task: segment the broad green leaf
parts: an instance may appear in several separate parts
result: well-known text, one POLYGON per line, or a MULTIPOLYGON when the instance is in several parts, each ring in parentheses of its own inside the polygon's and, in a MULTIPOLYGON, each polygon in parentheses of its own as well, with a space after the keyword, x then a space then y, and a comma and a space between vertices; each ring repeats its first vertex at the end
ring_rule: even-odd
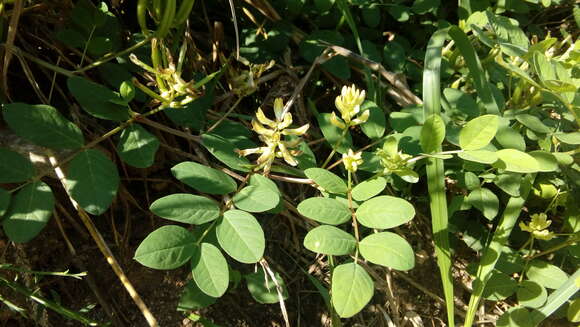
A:
POLYGON ((317 185, 321 187, 326 191, 331 193, 340 194, 346 194, 347 190, 347 186, 343 179, 331 172, 325 169, 319 168, 309 168, 304 171, 307 177, 313 180, 317 185))
POLYGON ((117 193, 120 179, 115 164, 100 151, 92 149, 88 149, 77 154, 74 159, 70 161, 67 171, 65 184, 70 194, 84 210, 94 215, 99 215, 103 213, 108 209, 117 193))
POLYGON ((215 220, 220 215, 220 209, 217 203, 213 200, 205 197, 182 193, 172 194, 158 199, 151 204, 150 209, 156 215, 169 220, 185 223, 199 225, 215 220))
POLYGON ((423 152, 428 153, 432 153, 437 151, 440 147, 445 138, 445 123, 439 115, 430 115, 425 121, 422 127, 420 137, 420 141, 423 152))
POLYGON ((568 321, 575 323, 580 322, 580 298, 577 298, 572 301, 569 306, 567 312, 567 317, 568 321))
POLYGON ((485 150, 472 150, 470 151, 466 151, 458 153, 458 156, 463 159, 469 161, 486 164, 491 164, 495 163, 498 159, 496 152, 489 151, 485 150))
POLYGON ((354 200, 361 201, 365 201, 382 192, 386 186, 387 183, 385 177, 378 176, 366 180, 360 183, 353 188, 352 192, 352 196, 354 200))
POLYGON ((374 102, 370 101, 365 101, 361 107, 360 112, 367 110, 369 110, 369 117, 367 121, 361 125, 361 129, 365 135, 374 140, 382 137, 384 134, 386 126, 386 117, 384 112, 374 102))
POLYGON ((233 169, 244 172, 250 171, 251 163, 247 158, 240 156, 235 152, 236 146, 228 140, 221 136, 213 134, 202 134, 202 145, 215 157, 221 162, 233 169))
POLYGON ((365 307, 372 297, 374 292, 374 285, 372 280, 364 268, 353 262, 339 265, 333 270, 331 287, 332 299, 332 303, 338 315, 343 318, 351 317, 358 313, 365 307))
POLYGON ((554 289, 558 289, 568 279, 568 275, 558 267, 556 266, 541 260, 532 260, 528 265, 526 272, 528 279, 537 283, 547 288, 554 289))
POLYGON ((528 114, 519 114, 515 116, 516 120, 528 128, 536 132, 544 134, 547 134, 552 132, 550 128, 543 123, 540 119, 535 116, 528 114))
POLYGON ((415 210, 411 203, 403 199, 391 196, 378 196, 365 202, 357 209, 356 214, 357 220, 363 225, 370 228, 386 229, 401 225, 411 220, 415 214, 415 210))
POLYGON ((430 12, 436 12, 440 5, 440 0, 415 0, 412 6, 412 10, 416 13, 421 15, 430 12))
POLYGON ((185 264, 194 254, 196 248, 194 235, 184 228, 176 225, 167 225, 157 229, 149 234, 141 243, 135 252, 134 259, 143 265, 152 269, 165 270, 175 269, 185 264))
POLYGON ((501 316, 497 321, 497 327, 528 327, 537 325, 533 321, 532 317, 527 309, 523 307, 512 307, 501 316))
POLYGON ((559 152, 553 152, 552 154, 556 159, 557 160, 559 165, 566 166, 567 166, 571 165, 574 161, 573 157, 568 154, 559 152))
POLYGON ((553 135, 560 141, 567 144, 575 145, 579 145, 580 143, 580 132, 574 132, 570 133, 557 133, 553 135))
POLYGON ((316 116, 318 123, 323 134, 325 138, 329 145, 339 153, 345 153, 352 148, 352 137, 348 131, 343 139, 341 136, 342 134, 342 130, 335 126, 331 124, 331 114, 327 113, 321 113, 316 116))
POLYGON ((546 302, 547 296, 547 292, 545 288, 539 284, 533 281, 525 280, 520 283, 516 292, 519 305, 527 307, 536 308, 541 307, 546 302))
POLYGON ((493 192, 486 188, 478 188, 470 193, 467 198, 467 201, 473 206, 483 213, 484 216, 489 220, 493 220, 497 216, 499 209, 499 200, 493 192))
POLYGON ((381 12, 378 5, 374 4, 370 4, 372 5, 366 6, 361 8, 361 11, 362 17, 366 25, 372 28, 376 28, 380 24, 381 16, 381 12))
POLYGON ((191 280, 185 287, 182 293, 177 306, 177 311, 188 311, 201 309, 211 305, 216 302, 216 298, 209 296, 199 289, 199 287, 191 280))
MULTIPOLYGON (((499 301, 504 299, 510 296, 516 292, 518 285, 517 281, 511 277, 505 274, 498 271, 494 271, 491 276, 486 285, 482 295, 485 298, 492 301, 499 301)), ((477 279, 476 282, 480 282, 477 279)))
POLYGON ((203 243, 198 247, 196 247, 195 252, 192 258, 192 271, 193 279, 199 288, 207 295, 218 298, 222 296, 228 288, 229 280, 229 271, 227 262, 219 249, 215 246, 209 243, 203 243))
POLYGON ((464 186, 469 190, 472 191, 481 187, 481 183, 478 176, 474 173, 469 171, 467 171, 461 176, 460 174, 460 182, 463 182, 464 186))
POLYGON ((117 147, 117 151, 121 159, 126 163, 134 167, 141 168, 145 168, 150 166, 154 163, 155 155, 159 147, 159 140, 152 134, 138 124, 132 124, 122 131, 117 147))
POLYGON ((275 193, 279 195, 281 194, 276 183, 271 180, 268 178, 258 174, 253 174, 250 178, 249 185, 261 187, 264 187, 275 193))
POLYGON ((7 211, 8 210, 11 198, 11 194, 9 192, 2 188, 0 188, 0 220, 1 222, 2 218, 7 211))
POLYGON ((80 129, 74 124, 65 118, 53 107, 46 105, 32 105, 21 103, 3 104, 3 115, 4 119, 12 131, 19 136, 41 146, 57 149, 77 149, 84 145, 84 138, 80 129))
POLYGON ((500 161, 501 165, 499 167, 511 172, 527 173, 531 173, 536 172, 540 170, 539 164, 535 158, 528 154, 514 149, 503 149, 496 152, 500 161))
POLYGON ((334 226, 322 225, 309 231, 304 238, 304 247, 313 252, 331 255, 347 255, 353 252, 356 246, 356 239, 350 234, 334 226))
POLYGON ((479 115, 479 109, 475 101, 472 96, 461 91, 456 89, 450 88, 445 88, 443 93, 447 102, 452 110, 452 114, 456 112, 463 113, 467 118, 476 117, 479 115))
POLYGON ((500 145, 504 148, 509 149, 515 149, 521 151, 525 151, 526 147, 525 140, 523 136, 518 132, 512 128, 508 126, 503 126, 498 129, 498 131, 496 135, 496 139, 500 145))
MULTIPOLYGON (((264 274, 263 270, 259 268, 258 272, 252 274, 248 274, 244 276, 246 280, 248 289, 252 297, 259 303, 266 304, 278 303, 280 299, 276 285, 269 275, 264 274)), ((282 290, 282 297, 284 300, 288 298, 288 292, 284 281, 278 272, 275 272, 276 281, 282 290)))
POLYGON ((34 168, 29 160, 24 157, 18 153, 4 148, 0 148, 0 183, 16 183, 25 181, 30 178, 31 178, 34 173, 34 168))
POLYGON ((232 199, 236 207, 239 209, 250 212, 263 212, 275 208, 280 201, 280 195, 268 187, 255 185, 250 185, 245 187, 234 195, 232 199))
POLYGON ((509 195, 513 197, 517 197, 520 196, 520 189, 522 178, 521 174, 513 173, 505 173, 496 176, 494 180, 494 184, 509 195))
POLYGON ((404 271, 412 269, 415 264, 415 260, 413 250, 408 242, 403 238, 395 233, 387 232, 383 232, 379 233, 374 233, 366 237, 360 241, 359 247, 361 255, 367 260, 373 263, 394 269, 404 271))
POLYGON ((300 203, 297 207, 300 214, 306 217, 322 223, 333 225, 337 225, 347 222, 351 217, 351 213, 347 205, 337 200, 331 198, 317 197, 311 197, 313 198, 308 198, 300 203))
POLYGON ((220 171, 200 164, 195 162, 182 162, 171 168, 171 172, 177 179, 191 187, 203 193, 216 194, 220 195, 230 193, 235 191, 237 187, 236 182, 231 177, 220 171))
POLYGON ((257 220, 249 213, 239 210, 229 210, 224 213, 223 218, 219 220, 216 230, 218 241, 221 246, 226 253, 236 260, 243 263, 256 263, 262 258, 265 247, 265 239, 263 230, 257 220))
POLYGON ((15 194, 11 200, 9 209, 2 222, 5 234, 12 242, 22 243, 30 241, 39 234, 48 222, 52 214, 54 207, 54 196, 49 186, 42 182, 36 182, 27 185, 15 194))
POLYGON ((464 150, 477 150, 482 148, 489 144, 496 134, 499 122, 498 116, 494 115, 483 115, 468 122, 460 131, 459 139, 460 147, 464 150))
POLYGON ((552 315, 555 312, 562 306, 573 296, 578 292, 580 285, 580 269, 577 269, 575 273, 569 278, 556 290, 549 295, 546 301, 545 305, 532 312, 533 319, 536 324, 538 324, 547 317, 552 315))
POLYGON ((86 112, 97 118, 118 121, 123 121, 130 118, 128 106, 117 104, 124 101, 119 95, 102 85, 93 82, 81 77, 74 76, 68 78, 67 83, 68 89, 86 112))
POLYGON ((558 162, 556 158, 549 152, 539 150, 528 152, 537 162, 539 166, 538 171, 545 172, 550 172, 558 170, 558 162))

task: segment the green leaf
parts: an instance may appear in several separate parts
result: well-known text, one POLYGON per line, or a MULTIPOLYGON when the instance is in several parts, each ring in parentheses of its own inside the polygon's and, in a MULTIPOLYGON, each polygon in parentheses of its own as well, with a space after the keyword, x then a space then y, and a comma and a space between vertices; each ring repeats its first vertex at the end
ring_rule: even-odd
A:
POLYGON ((159 141, 156 137, 141 126, 136 124, 132 124, 122 131, 117 147, 117 151, 121 159, 126 163, 134 167, 141 168, 145 168, 150 166, 154 163, 155 155, 159 147, 159 141))
POLYGON ((1 222, 2 218, 7 211, 9 207, 11 198, 11 193, 2 188, 0 188, 0 220, 1 222))
POLYGON ((15 134, 36 144, 47 147, 57 149, 77 149, 84 145, 84 138, 80 129, 74 124, 65 118, 53 107, 46 105, 32 105, 21 103, 3 104, 3 116, 5 121, 15 134))
POLYGON ((347 190, 347 186, 343 179, 331 172, 325 169, 319 168, 309 168, 304 171, 305 175, 309 178, 313 180, 317 185, 321 187, 326 191, 331 193, 340 194, 346 194, 347 190))
POLYGON ((34 168, 31 162, 18 153, 4 148, 0 148, 0 183, 16 183, 25 181, 32 177, 34 173, 34 168))
POLYGON ((361 129, 365 135, 374 140, 382 137, 384 134, 386 126, 386 119, 385 114, 382 109, 379 108, 376 103, 366 100, 360 108, 360 112, 364 112, 365 110, 369 110, 369 117, 367 121, 361 125, 361 129))
POLYGON ((351 213, 347 205, 337 200, 331 198, 317 197, 311 197, 313 198, 308 198, 301 202, 297 207, 300 214, 306 217, 322 223, 333 225, 337 225, 347 222, 351 217, 351 213))
POLYGON ((263 186, 254 185, 250 185, 245 187, 233 196, 232 200, 237 208, 243 210, 250 212, 263 212, 275 208, 280 201, 280 196, 273 190, 263 186))
POLYGON ((537 283, 547 288, 554 289, 558 289, 561 285, 565 283, 569 276, 562 270, 556 266, 541 260, 532 260, 528 265, 526 272, 528 279, 537 283))
POLYGON ((265 239, 263 230, 257 220, 249 213, 239 210, 230 210, 225 212, 223 217, 218 223, 216 230, 218 241, 226 253, 236 260, 243 263, 256 263, 262 258, 265 247, 265 239))
POLYGON ((42 182, 35 182, 25 186, 13 196, 10 206, 5 218, 2 222, 5 234, 12 242, 23 243, 30 241, 39 234, 48 222, 52 214, 54 207, 54 196, 49 186, 42 182))
POLYGON ((412 9, 415 13, 420 14, 425 14, 429 12, 436 12, 438 7, 440 6, 440 0, 415 0, 413 4, 412 9))
MULTIPOLYGON (((248 274, 244 276, 246 280, 248 289, 252 297, 258 302, 264 304, 271 304, 279 302, 279 297, 276 285, 269 275, 265 275, 263 270, 259 270, 258 272, 252 274, 248 274)), ((276 271, 274 275, 278 284, 282 290, 282 297, 284 300, 288 298, 288 292, 284 280, 276 271)))
POLYGON ((233 169, 244 172, 250 172, 251 162, 246 158, 240 156, 235 152, 236 146, 223 137, 215 134, 202 134, 202 145, 215 157, 221 162, 233 169))
POLYGON ((191 280, 185 287, 179 300, 177 307, 177 311, 189 311, 204 308, 211 305, 215 303, 217 299, 209 296, 199 289, 199 287, 191 280))
POLYGON ((567 312, 567 317, 568 321, 573 322, 575 323, 580 322, 580 299, 577 298, 572 301, 569 306, 567 312))
POLYGON ((580 285, 579 281, 580 277, 580 269, 577 269, 575 273, 569 278, 555 291, 551 293, 546 301, 545 305, 538 309, 532 312, 533 319, 536 324, 539 324, 542 320, 551 315, 562 306, 573 296, 578 292, 580 285))
POLYGON ((469 161, 486 164, 491 164, 495 163, 498 159, 497 155, 495 152, 484 150, 473 150, 471 151, 466 151, 458 153, 458 156, 463 159, 469 161))
POLYGON ((217 203, 213 200, 205 197, 182 193, 172 194, 158 199, 151 204, 150 209, 156 215, 169 220, 185 223, 199 225, 215 220, 220 215, 220 209, 217 203))
POLYGON ((496 134, 499 122, 498 116, 494 115, 483 115, 468 122, 460 131, 459 139, 460 147, 464 150, 477 150, 482 148, 489 144, 496 134))
POLYGON ((359 247, 362 256, 367 260, 373 263, 394 269, 404 271, 412 269, 415 264, 415 260, 413 250, 408 242, 404 238, 394 233, 386 232, 372 234, 366 237, 360 242, 359 247))
POLYGON ((426 153, 432 153, 437 151, 440 147, 442 143, 445 138, 445 123, 439 115, 430 115, 425 121, 422 127, 420 137, 420 141, 422 149, 426 153))
POLYGON ((363 225, 370 228, 386 229, 401 225, 411 220, 415 214, 415 210, 411 203, 403 199, 390 196, 379 196, 366 201, 357 209, 356 214, 357 220, 363 225))
POLYGON ((526 147, 525 140, 523 136, 511 127, 507 126, 503 126, 498 129, 498 131, 496 135, 496 139, 503 148, 514 149, 521 151, 525 151, 526 147))
POLYGON ((365 307, 372 297, 374 292, 374 285, 372 280, 366 271, 356 263, 352 262, 336 266, 333 271, 331 287, 332 299, 332 303, 338 315, 343 318, 351 317, 358 313, 365 307))
POLYGON ((316 114, 317 121, 324 136, 329 145, 339 153, 345 153, 352 148, 352 137, 348 131, 343 139, 341 136, 343 131, 336 126, 331 124, 331 113, 322 113, 317 115, 316 114))
MULTIPOLYGON (((505 274, 498 271, 494 271, 486 285, 482 296, 487 299, 493 301, 499 301, 504 299, 510 296, 516 292, 518 284, 513 278, 505 274)), ((479 282, 479 280, 476 281, 479 282)))
POLYGON ((558 170, 558 162, 556 158, 549 152, 539 150, 528 152, 537 162, 539 166, 538 171, 543 172, 552 172, 558 170))
POLYGON ((101 152, 93 149, 89 149, 78 153, 69 164, 67 171, 65 184, 70 194, 84 210, 94 215, 99 215, 105 212, 111 204, 116 195, 120 180, 115 164, 101 152))
POLYGON ((545 288, 539 284, 533 281, 525 280, 520 283, 516 292, 519 305, 527 307, 536 308, 541 307, 546 302, 547 296, 547 292, 545 288))
POLYGON ((512 307, 501 316, 497 321, 497 327, 523 327, 536 326, 529 311, 523 307, 512 307))
POLYGON ((304 239, 304 247, 313 252, 331 255, 347 255, 354 252, 357 243, 355 238, 350 234, 334 226, 322 225, 309 231, 304 239))
POLYGON ((203 193, 216 194, 220 195, 230 193, 235 191, 237 187, 236 182, 228 175, 220 171, 200 164, 195 162, 182 162, 171 168, 172 174, 179 180, 189 186, 203 193))
POLYGON ((266 188, 275 193, 279 195, 281 195, 281 194, 275 182, 274 182, 268 178, 262 175, 257 174, 253 174, 250 178, 249 185, 266 188))
POLYGON ((557 133, 553 135, 560 141, 567 144, 575 145, 579 145, 580 143, 580 132, 574 132, 570 133, 557 133))
POLYGON ((67 83, 69 90, 85 111, 97 118, 118 121, 123 121, 130 118, 128 106, 117 104, 124 101, 119 95, 102 85, 95 83, 84 78, 74 76, 68 78, 67 83))
POLYGON ((535 116, 528 114, 519 114, 515 116, 516 120, 526 127, 536 132, 544 134, 547 134, 552 132, 550 128, 543 123, 540 119, 535 116))
POLYGON ((202 243, 198 248, 197 246, 191 261, 192 263, 192 271, 193 279, 199 288, 206 294, 212 297, 218 298, 222 296, 228 288, 229 280, 229 271, 227 262, 219 249, 215 246, 209 243, 202 243))
POLYGON ((467 198, 467 201, 473 206, 483 213, 484 216, 489 220, 493 220, 497 216, 499 209, 499 200, 493 192, 486 188, 478 188, 470 193, 467 198))
POLYGON ((514 149, 503 149, 496 152, 500 161, 503 165, 499 166, 507 171, 523 173, 531 173, 539 171, 540 168, 538 163, 535 158, 528 154, 514 149))
POLYGON ((457 112, 462 113, 468 117, 477 117, 479 114, 479 109, 476 102, 470 95, 463 92, 459 90, 451 88, 447 88, 442 91, 453 113, 457 112))
POLYGON ((377 176, 364 181, 355 186, 352 191, 352 197, 357 201, 363 201, 367 200, 380 193, 385 189, 387 183, 385 177, 377 176))
POLYGON ((498 187, 509 195, 513 197, 520 197, 520 188, 522 180, 522 175, 515 173, 505 173, 503 174, 497 175, 493 182, 498 187))
POLYGON ((157 229, 149 234, 141 243, 135 252, 134 259, 143 265, 152 269, 165 270, 175 269, 183 265, 194 255, 196 246, 195 243, 196 240, 193 234, 186 229, 182 227, 174 225, 167 225, 157 229))

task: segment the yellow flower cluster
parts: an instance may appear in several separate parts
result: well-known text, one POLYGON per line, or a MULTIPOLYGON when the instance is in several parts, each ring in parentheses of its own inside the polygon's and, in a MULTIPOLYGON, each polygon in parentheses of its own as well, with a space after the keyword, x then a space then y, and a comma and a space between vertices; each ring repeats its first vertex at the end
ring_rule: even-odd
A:
POLYGON ((265 174, 269 173, 272 164, 275 158, 283 158, 289 165, 296 166, 297 162, 294 156, 299 154, 299 150, 292 150, 303 140, 297 139, 290 141, 286 141, 282 139, 284 135, 294 135, 299 136, 305 134, 309 127, 309 123, 295 129, 287 129, 292 123, 292 116, 289 112, 283 113, 284 104, 282 98, 277 98, 274 102, 274 109, 276 120, 272 120, 266 117, 262 110, 258 108, 255 117, 252 121, 252 129, 258 134, 261 141, 265 143, 265 146, 237 151, 240 155, 245 156, 252 154, 260 154, 255 170, 263 170, 265 174))
POLYGON ((361 154, 361 152, 354 153, 351 148, 350 150, 349 148, 348 153, 344 153, 342 156, 342 161, 346 169, 352 173, 356 172, 358 168, 363 162, 361 154))
POLYGON ((550 240, 555 237, 554 233, 548 230, 548 228, 551 224, 552 220, 547 220, 547 216, 544 212, 539 214, 532 214, 530 223, 526 225, 524 222, 520 222, 519 227, 524 231, 531 233, 534 238, 542 240, 550 240))
POLYGON ((369 110, 366 110, 360 113, 360 107, 365 99, 365 91, 357 89, 354 84, 350 87, 344 86, 341 91, 341 95, 336 97, 335 102, 335 107, 339 110, 342 119, 338 118, 335 112, 332 112, 331 119, 331 123, 337 127, 344 130, 352 126, 361 124, 367 121, 370 114, 369 110))

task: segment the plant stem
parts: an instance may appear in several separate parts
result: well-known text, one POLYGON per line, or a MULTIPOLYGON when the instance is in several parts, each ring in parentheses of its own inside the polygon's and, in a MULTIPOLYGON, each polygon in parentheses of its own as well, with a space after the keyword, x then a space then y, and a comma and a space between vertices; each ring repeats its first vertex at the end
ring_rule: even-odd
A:
POLYGON ((332 158, 333 155, 337 152, 336 149, 337 148, 342 144, 342 142, 346 136, 346 134, 348 131, 348 125, 347 128, 345 128, 341 134, 340 138, 337 141, 333 147, 332 151, 331 152, 326 159, 321 167, 321 168, 325 168, 332 158))

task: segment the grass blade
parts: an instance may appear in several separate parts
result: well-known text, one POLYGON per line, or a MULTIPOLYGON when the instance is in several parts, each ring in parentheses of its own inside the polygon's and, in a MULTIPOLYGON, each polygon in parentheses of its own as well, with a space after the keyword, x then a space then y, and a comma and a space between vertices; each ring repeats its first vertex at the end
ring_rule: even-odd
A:
MULTIPOLYGON (((426 168, 428 181, 428 187, 430 198, 430 207, 432 218, 433 234, 435 245, 435 250, 442 281, 446 304, 448 322, 448 326, 454 326, 454 314, 453 285, 451 273, 451 262, 448 229, 448 222, 447 205, 445 192, 444 173, 444 165, 442 159, 428 158, 428 163, 426 168)), ((425 118, 434 115, 439 115, 441 110, 440 99, 441 90, 440 87, 440 72, 442 48, 447 35, 447 30, 439 30, 433 34, 428 44, 425 57, 423 77, 423 92, 424 112, 425 118)), ((441 152, 441 144, 434 151, 441 152)))
POLYGON ((520 197, 511 197, 508 202, 501 218, 494 233, 491 241, 485 249, 477 270, 476 279, 480 281, 479 283, 474 283, 474 288, 469 303, 464 326, 467 327, 472 325, 483 291, 500 256, 514 226, 529 193, 535 177, 534 175, 528 175, 523 179, 520 197))
POLYGON ((538 309, 532 312, 532 319, 537 325, 547 317, 554 313, 557 309, 568 301, 579 289, 577 280, 580 280, 580 269, 578 269, 566 282, 549 296, 547 300, 545 305, 538 309))
POLYGON ((481 63, 474 48, 465 33, 457 26, 454 26, 449 29, 449 34, 455 42, 456 46, 460 51, 464 58, 469 70, 479 97, 480 97, 485 106, 487 114, 499 114, 499 107, 494 98, 481 63))

